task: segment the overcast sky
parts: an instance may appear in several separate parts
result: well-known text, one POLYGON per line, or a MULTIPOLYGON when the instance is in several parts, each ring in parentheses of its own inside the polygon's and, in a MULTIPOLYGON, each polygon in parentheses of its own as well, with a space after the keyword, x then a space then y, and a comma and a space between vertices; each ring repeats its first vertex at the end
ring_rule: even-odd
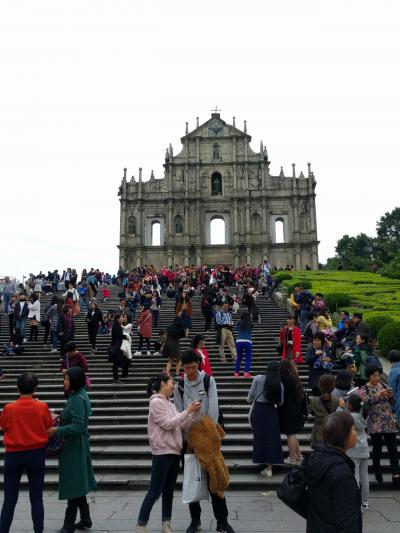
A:
POLYGON ((399 108, 400 6, 398 1, 268 1, 145 1, 17 1, 0 3, 0 82, 1 274, 18 275, 64 267, 97 267, 114 273, 118 267, 119 207, 117 193, 124 167, 137 178, 140 165, 147 180, 153 168, 156 178, 162 177, 165 148, 171 141, 177 154, 186 123, 194 130, 196 115, 204 123, 215 105, 222 109, 221 117, 230 124, 234 115, 240 128, 246 118, 253 149, 258 151, 260 139, 266 144, 271 162, 271 172, 278 175, 281 164, 288 176, 294 161, 297 171, 305 171, 310 160, 317 180, 317 206, 320 261, 334 254, 335 243, 343 234, 374 233, 378 217, 399 205, 400 112, 399 108))

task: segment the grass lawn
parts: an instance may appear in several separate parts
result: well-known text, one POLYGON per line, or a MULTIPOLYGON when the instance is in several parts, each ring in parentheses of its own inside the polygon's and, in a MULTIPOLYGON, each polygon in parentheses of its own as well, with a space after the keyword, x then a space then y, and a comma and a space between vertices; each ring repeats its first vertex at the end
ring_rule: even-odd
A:
MULTIPOLYGON (((372 314, 387 314, 396 320, 400 320, 400 280, 394 280, 383 277, 379 274, 364 272, 340 271, 303 271, 301 272, 292 272, 293 282, 306 279, 312 282, 312 287, 311 292, 321 292, 322 294, 337 293, 345 293, 349 295, 351 299, 351 305, 347 308, 350 313, 357 311, 363 312, 365 318, 372 314)), ((292 284, 292 279, 287 282, 292 284)), ((337 311, 332 308, 331 312, 337 311)), ((281 283, 285 284, 285 280, 281 283)))

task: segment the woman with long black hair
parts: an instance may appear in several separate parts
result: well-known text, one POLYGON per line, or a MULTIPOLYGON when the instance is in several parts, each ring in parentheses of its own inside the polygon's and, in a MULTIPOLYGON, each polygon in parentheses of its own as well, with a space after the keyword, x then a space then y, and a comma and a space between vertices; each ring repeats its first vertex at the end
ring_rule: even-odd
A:
POLYGON ((288 359, 281 362, 280 374, 284 390, 284 401, 282 405, 278 407, 278 413, 281 433, 286 434, 288 444, 289 456, 283 461, 287 464, 298 464, 302 462, 303 458, 296 434, 303 429, 307 413, 307 401, 303 386, 298 374, 297 366, 294 361, 288 359))
POLYGON ((253 431, 253 463, 260 464, 265 464, 266 468, 260 474, 268 477, 272 477, 272 465, 283 463, 283 458, 278 414, 276 406, 282 405, 284 400, 284 389, 281 382, 280 371, 280 363, 277 361, 271 361, 268 365, 266 374, 255 376, 248 395, 248 402, 253 404, 251 415, 251 423, 253 431))

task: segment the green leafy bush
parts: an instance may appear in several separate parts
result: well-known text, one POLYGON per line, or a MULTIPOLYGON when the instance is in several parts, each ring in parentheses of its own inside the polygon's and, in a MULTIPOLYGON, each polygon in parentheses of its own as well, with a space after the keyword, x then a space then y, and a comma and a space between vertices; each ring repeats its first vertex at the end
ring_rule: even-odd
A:
POLYGON ((304 289, 308 290, 312 288, 312 282, 308 280, 298 280, 287 283, 286 282, 284 283, 288 289, 288 292, 291 293, 293 292, 296 286, 300 286, 304 289))
POLYGON ((400 254, 399 254, 384 268, 379 270, 380 273, 384 276, 393 279, 400 279, 400 254))
POLYGON ((394 322, 394 319, 386 314, 371 314, 365 318, 372 332, 373 339, 376 339, 380 330, 388 324, 394 322))
POLYGON ((347 294, 338 292, 336 293, 323 294, 328 307, 332 312, 338 310, 336 309, 341 308, 348 307, 351 303, 351 297, 347 294))
POLYGON ((292 280, 293 277, 292 274, 291 274, 287 272, 279 272, 276 274, 274 274, 274 278, 275 278, 282 282, 282 281, 287 280, 292 280))
POLYGON ((387 324, 379 331, 377 339, 379 349, 381 350, 382 355, 386 356, 390 350, 396 349, 400 349, 400 322, 396 321, 387 324))

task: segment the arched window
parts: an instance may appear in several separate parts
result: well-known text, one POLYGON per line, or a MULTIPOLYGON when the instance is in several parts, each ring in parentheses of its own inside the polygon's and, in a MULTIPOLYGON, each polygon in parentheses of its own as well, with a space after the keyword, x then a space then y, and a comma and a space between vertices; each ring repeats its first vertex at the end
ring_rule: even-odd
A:
POLYGON ((136 220, 135 216, 131 215, 128 218, 128 233, 131 234, 135 235, 136 233, 136 220))
POLYGON ((160 222, 156 221, 153 221, 151 227, 151 245, 154 246, 160 246, 161 242, 161 226, 160 222))
POLYGON ((213 217, 210 223, 210 239, 211 245, 226 244, 225 237, 225 220, 221 217, 213 217))
POLYGON ((211 177, 211 194, 214 195, 221 195, 222 193, 222 177, 220 173, 218 172, 214 172, 211 177))
POLYGON ((175 233, 178 234, 182 234, 183 232, 183 220, 182 216, 178 215, 175 218, 175 233))
POLYGON ((275 242, 278 243, 283 243, 285 242, 284 229, 284 220, 281 218, 277 218, 275 221, 275 242))

